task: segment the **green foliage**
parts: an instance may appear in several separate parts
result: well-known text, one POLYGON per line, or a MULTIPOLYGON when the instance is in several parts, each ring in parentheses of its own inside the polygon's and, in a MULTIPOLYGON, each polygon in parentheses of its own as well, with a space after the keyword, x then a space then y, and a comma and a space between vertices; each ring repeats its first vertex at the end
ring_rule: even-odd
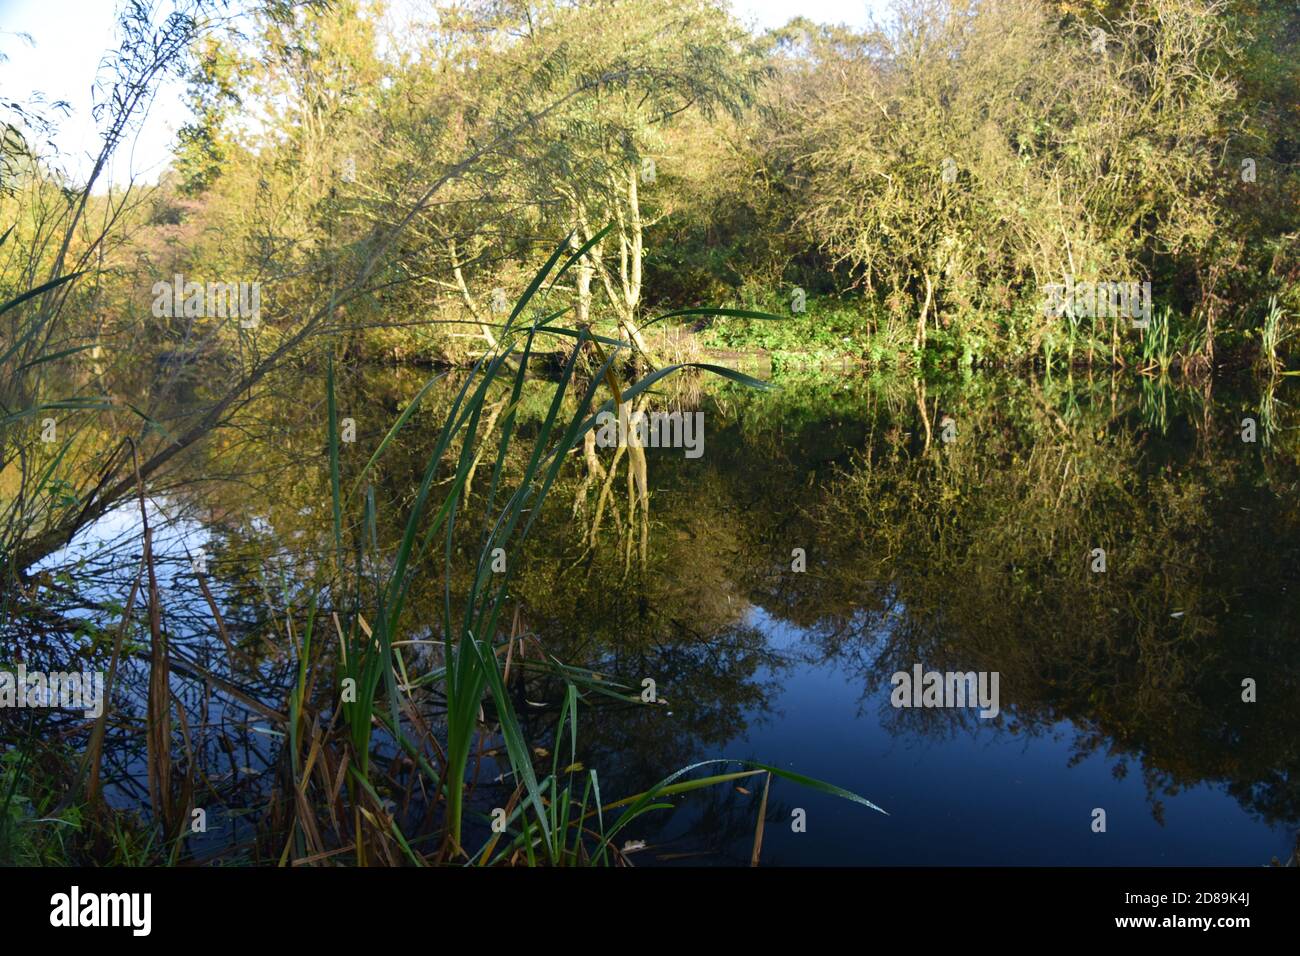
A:
MULTIPOLYGON (((591 427, 599 390, 645 397, 677 369, 640 354, 640 379, 622 389, 620 359, 650 350, 641 332, 660 319, 696 328, 704 347, 767 349, 781 366, 809 356, 932 372, 990 362, 1041 362, 1051 373, 1087 362, 1126 362, 1147 373, 1135 417, 1163 430, 1172 418, 1167 374, 1209 366, 1217 339, 1260 345, 1259 364, 1270 377, 1284 373, 1300 310, 1300 185, 1296 156, 1298 15, 1294 4, 1256 0, 980 0, 904 3, 895 26, 867 33, 798 20, 755 41, 717 0, 549 0, 525 5, 474 0, 391 37, 366 3, 255 6, 242 26, 181 15, 152 41, 146 4, 126 6, 103 151, 87 183, 70 182, 18 127, 24 108, 7 103, 0 130, 0 248, 0 540, 5 586, 139 489, 131 466, 143 458, 141 481, 167 488, 177 463, 206 440, 216 461, 249 428, 247 406, 280 368, 312 365, 322 340, 331 354, 317 402, 329 429, 286 428, 286 471, 313 457, 328 462, 330 547, 310 602, 287 733, 295 774, 305 771, 321 647, 341 640, 337 678, 354 680, 359 696, 340 705, 358 856, 391 840, 408 862, 427 859, 383 810, 374 736, 385 733, 412 759, 447 815, 442 860, 465 854, 467 769, 489 700, 518 792, 508 840, 479 861, 516 853, 555 864, 609 860, 610 837, 666 794, 737 778, 669 779, 624 803, 628 817, 604 821, 598 778, 569 766, 537 769, 500 662, 511 578, 491 573, 491 553, 527 540, 569 454, 591 427), (336 367, 374 357, 452 361, 470 370, 444 419, 421 407, 440 377, 429 376, 360 469, 340 449, 336 367), (150 190, 96 188, 97 179, 160 78, 185 63, 194 118, 181 132, 173 171, 150 190), (268 318, 256 331, 200 317, 152 316, 146 290, 174 273, 265 282, 268 318), (1042 286, 1065 277, 1153 281, 1159 307, 1141 336, 1123 323, 1044 315, 1042 286), (437 767, 409 734, 405 642, 426 628, 446 641, 443 664, 418 678, 446 694, 445 750, 437 767), (413 421, 438 436, 415 484, 382 494, 384 471, 413 421), (562 367, 558 384, 528 379, 544 345, 562 367), (49 413, 66 432, 58 443, 40 442, 31 427, 49 413), (443 584, 442 600, 415 601, 424 576, 443 584), (490 477, 486 500, 472 497, 479 467, 490 477), (400 528, 395 548, 380 540, 386 519, 400 528), (776 323, 735 313, 761 310, 787 317, 776 323), (794 288, 807 289, 806 311, 792 311, 794 288), (327 603, 340 631, 322 638, 327 603), (108 342, 113 360, 87 361, 108 342)), ((889 547, 941 539, 931 501, 975 531, 967 552, 915 556, 976 578, 975 551, 1007 542, 1006 511, 958 512, 987 474, 954 454, 945 473, 926 458, 907 463, 906 497, 878 496, 870 468, 854 487, 889 547)), ((2 855, 25 861, 59 857, 67 819, 47 820, 48 796, 28 791, 10 756, 0 834, 2 855)), ((1034 465, 1043 488, 1010 487, 1007 498, 1050 516, 1065 493, 1134 510, 1115 487, 1054 484, 1058 459, 1011 447, 1034 465)), ((561 731, 571 729, 595 681, 566 669, 561 731)), ((914 441, 932 430, 922 381, 887 384, 890 399, 919 406, 914 441)), ((772 421, 814 430, 819 407, 758 408, 754 430, 772 421)), ((120 839, 124 860, 146 859, 158 849, 134 833, 120 839)), ((1266 442, 1279 439, 1272 386, 1260 408, 1266 442)), ((1061 532, 1082 547, 1088 519, 1082 505, 1061 532)), ((286 854, 308 855, 308 825, 299 820, 286 854)), ((697 367, 750 386, 745 377, 702 361, 697 367)), ((941 606, 923 575, 919 607, 941 606)), ((1161 485, 1181 515, 1197 510, 1161 485)), ((1089 471, 1113 462, 1089 448, 1089 471)), ((970 620, 992 615, 972 596, 970 620)), ((1023 575, 1000 586, 1034 592, 1023 575)), ((1040 404, 1021 393, 1015 414, 1040 404)))
MULTIPOLYGON (((557 281, 583 257, 581 247, 558 264, 569 246, 566 239, 533 278, 507 318, 497 348, 477 362, 465 378, 446 416, 405 520, 401 538, 390 563, 379 561, 376 495, 366 476, 411 416, 402 414, 353 482, 354 493, 344 498, 336 434, 338 428, 332 364, 326 379, 331 490, 337 541, 347 536, 357 556, 357 568, 387 566, 374 580, 361 573, 352 583, 354 607, 369 607, 371 624, 359 613, 342 615, 344 642, 337 685, 356 689, 341 704, 354 755, 349 780, 357 805, 378 797, 369 773, 375 726, 384 727, 430 776, 429 783, 446 797, 445 836, 454 854, 463 852, 467 768, 482 726, 484 698, 489 695, 517 789, 515 811, 509 822, 519 827, 515 838, 493 859, 494 838, 476 857, 487 863, 522 847, 530 863, 608 862, 608 841, 631 819, 663 805, 651 802, 657 794, 695 789, 733 778, 713 777, 669 787, 690 766, 636 799, 607 832, 589 855, 583 849, 587 802, 594 788, 597 816, 623 804, 601 805, 595 772, 588 778, 574 819, 578 690, 569 682, 560 720, 551 775, 540 778, 502 669, 498 636, 518 556, 568 455, 595 425, 598 414, 633 400, 685 365, 660 368, 624 388, 617 385, 614 355, 630 343, 605 340, 615 350, 607 357, 588 329, 571 330, 552 323, 568 309, 547 310, 546 301, 557 281), (432 675, 447 699, 442 769, 431 768, 403 722, 401 681, 407 681, 398 646, 412 624, 407 601, 420 574, 435 562, 437 538, 444 537, 442 576, 446 587, 440 624, 446 663, 432 675), (529 363, 538 340, 557 335, 575 340, 535 435, 521 476, 513 483, 506 470, 511 447, 522 438, 518 428, 529 363), (467 589, 453 597, 459 524, 483 528, 467 589), (461 496, 481 457, 491 461, 496 450, 481 520, 460 511, 461 496), (603 361, 574 402, 565 404, 580 356, 589 342, 603 361), (567 783, 560 790, 559 751, 566 719, 572 722, 567 783), (497 415, 484 416, 491 396, 506 389, 499 439, 490 441, 497 415), (341 516, 356 503, 362 510, 343 527, 341 516), (598 407, 595 395, 606 384, 613 395, 598 407), (439 506, 433 491, 450 465, 439 506), (506 560, 504 573, 496 564, 499 555, 506 560)), ((762 767, 769 771, 876 808, 862 798, 784 770, 762 767)), ((767 386, 733 370, 695 363, 696 367, 752 388, 767 386)), ((394 821, 388 829, 410 862, 422 862, 394 821)), ((306 668, 300 669, 298 700, 305 693, 306 668)), ((359 841, 358 861, 366 859, 359 841)), ((346 571, 340 559, 334 573, 346 571)))
POLYGON ((41 775, 34 773, 29 750, 14 748, 0 753, 0 866, 50 866, 67 865, 70 861, 70 846, 80 826, 80 814, 76 808, 65 808, 50 816, 59 796, 51 792, 30 793, 26 788, 33 785, 42 786, 41 775))
POLYGON ((793 290, 785 290, 784 296, 774 290, 750 290, 748 295, 736 303, 737 308, 761 310, 784 316, 780 322, 723 317, 712 320, 704 331, 703 341, 722 347, 752 347, 778 352, 785 351, 830 354, 854 354, 877 324, 864 302, 856 297, 804 296, 802 311, 793 311, 793 290))

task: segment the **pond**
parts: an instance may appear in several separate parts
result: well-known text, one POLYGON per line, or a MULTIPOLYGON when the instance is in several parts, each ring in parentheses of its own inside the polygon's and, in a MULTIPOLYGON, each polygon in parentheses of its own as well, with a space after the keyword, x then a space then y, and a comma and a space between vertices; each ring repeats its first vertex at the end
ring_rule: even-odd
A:
MULTIPOLYGON (((683 766, 719 758, 755 759, 857 792, 886 814, 783 780, 756 775, 667 800, 676 807, 645 815, 624 833, 636 865, 748 864, 764 800, 762 863, 800 865, 1057 864, 1266 864, 1294 853, 1300 828, 1300 449, 1295 392, 1251 382, 1177 384, 1132 376, 959 376, 926 380, 839 374, 778 376, 774 392, 687 378, 665 387, 653 407, 701 413, 702 454, 665 446, 645 450, 644 493, 616 449, 596 448, 597 471, 576 451, 547 497, 524 550, 514 555, 506 620, 521 659, 551 659, 595 672, 624 698, 584 691, 578 713, 577 760, 598 772, 604 799, 639 792, 683 766)), ((280 381, 240 430, 218 434, 184 476, 149 494, 164 622, 173 639, 172 688, 189 712, 199 789, 214 795, 199 858, 243 857, 271 809, 282 734, 265 712, 284 713, 302 633, 303 586, 334 546, 320 381, 280 381)), ((389 560, 458 381, 452 372, 434 386, 374 472, 374 545, 365 562, 389 560)), ((120 610, 139 562, 138 505, 110 514, 47 566, 80 562, 73 576, 102 606, 65 608, 68 619, 94 621, 107 601, 120 610)), ((412 369, 361 368, 340 376, 339 415, 352 420, 355 440, 341 446, 345 475, 355 475, 428 375, 412 369)), ((440 546, 411 588, 401 662, 413 688, 439 662, 438 629, 447 585, 440 546)), ((512 683, 525 732, 541 766, 570 742, 553 738, 565 690, 555 677, 535 674, 512 683)), ((113 804, 148 808, 143 743, 135 723, 114 723, 106 749, 113 804)), ((452 556, 451 601, 468 583, 490 460, 463 502, 468 533, 452 556)), ((505 801, 499 737, 482 738, 471 806, 484 814, 505 801)), ((527 381, 518 407, 521 436, 535 435, 555 388, 541 377, 527 381)), ((147 679, 144 651, 124 668, 117 707, 139 709, 147 679)), ((419 788, 387 791, 404 826, 427 827, 419 788)), ((68 655, 86 633, 53 643, 46 628, 27 659, 68 655)), ((413 698, 434 728, 445 703, 426 683, 413 698)), ((103 656, 103 634, 79 654, 103 656)), ((527 441, 508 463, 522 470, 527 441)))

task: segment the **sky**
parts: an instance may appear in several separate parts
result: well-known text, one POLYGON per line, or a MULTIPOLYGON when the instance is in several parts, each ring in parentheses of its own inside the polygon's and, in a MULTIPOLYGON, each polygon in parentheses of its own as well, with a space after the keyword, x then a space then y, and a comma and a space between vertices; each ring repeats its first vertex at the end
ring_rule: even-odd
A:
MULTIPOLYGON (((62 156, 62 166, 77 177, 87 174, 99 145, 98 132, 91 114, 97 68, 108 49, 115 45, 115 16, 118 0, 0 0, 0 53, 8 59, 0 64, 0 98, 25 102, 36 91, 48 102, 67 101, 70 114, 60 119, 55 143, 62 156), (19 36, 28 33, 32 43, 19 36)), ((189 116, 183 102, 183 85, 173 81, 159 89, 147 116, 134 138, 121 148, 107 177, 118 184, 133 178, 153 182, 165 168, 176 131, 189 116)), ((872 15, 881 16, 887 0, 730 0, 741 20, 758 29, 778 26, 799 15, 818 22, 865 26, 872 15)), ((415 7, 431 0, 392 0, 393 7, 415 7)))

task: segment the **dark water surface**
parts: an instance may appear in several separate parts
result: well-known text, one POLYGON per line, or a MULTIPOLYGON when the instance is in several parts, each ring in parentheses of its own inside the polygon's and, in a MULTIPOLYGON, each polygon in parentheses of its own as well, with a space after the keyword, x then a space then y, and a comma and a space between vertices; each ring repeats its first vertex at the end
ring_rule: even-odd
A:
MULTIPOLYGON (((948 381, 788 378, 777 393, 691 384, 663 395, 658 406, 705 412, 705 454, 695 460, 674 449, 647 450, 648 502, 629 491, 624 457, 604 503, 576 453, 547 500, 525 553, 516 557, 511 609, 544 652, 638 690, 651 678, 661 702, 653 707, 592 696, 580 712, 580 760, 598 770, 605 800, 636 792, 692 761, 731 756, 773 763, 850 789, 886 809, 887 815, 777 779, 769 793, 762 862, 777 864, 1264 864, 1291 856, 1300 824, 1300 456, 1293 386, 1181 386, 1107 377, 1031 381, 977 377, 948 381), (975 708, 901 708, 891 705, 892 674, 923 670, 999 673, 999 715, 983 720, 975 708), (1256 421, 1257 441, 1241 441, 1245 417, 1256 421), (1255 681, 1256 703, 1242 701, 1244 680, 1255 681), (1105 832, 1093 832, 1097 809, 1105 811, 1105 832)), ((279 706, 291 681, 279 612, 330 545, 330 504, 319 430, 321 405, 307 389, 277 403, 239 443, 212 449, 199 471, 242 470, 238 482, 207 483, 154 497, 179 518, 161 547, 182 569, 162 582, 179 655, 217 671, 225 658, 182 564, 201 547, 230 632, 258 663, 239 683, 279 706)), ((673 799, 679 809, 646 817, 625 834, 648 845, 632 857, 639 865, 749 863, 764 776, 673 799)), ((434 392, 378 472, 375 488, 382 545, 395 543, 452 388, 434 392)), ((354 377, 339 408, 357 419, 358 441, 344 450, 358 468, 422 380, 413 373, 381 370, 354 377)), ((230 806, 254 811, 276 735, 245 716, 243 753, 209 745, 213 771, 242 794, 230 806)), ((538 680, 520 688, 527 733, 549 748, 563 688, 538 680)), ((445 583, 438 563, 411 595, 411 638, 432 638, 445 583)), ((138 801, 142 753, 122 734, 117 802, 138 801)), ((175 676, 178 691, 212 723, 237 720, 226 705, 175 676)), ((521 411, 525 436, 535 432, 552 386, 529 381, 521 411)), ((88 554, 109 537, 110 521, 86 537, 88 554)), ((432 660, 416 646, 405 663, 417 673, 432 660)), ((489 460, 465 510, 485 497, 489 460)), ((500 802, 484 785, 478 803, 500 802)))

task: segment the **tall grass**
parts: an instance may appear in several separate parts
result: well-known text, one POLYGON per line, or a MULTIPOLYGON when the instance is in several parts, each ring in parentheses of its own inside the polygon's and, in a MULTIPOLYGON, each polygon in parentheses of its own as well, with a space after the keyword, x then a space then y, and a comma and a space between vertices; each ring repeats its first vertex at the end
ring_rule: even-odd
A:
POLYGON ((1277 296, 1270 298, 1261 329, 1260 361, 1268 373, 1275 376, 1283 373, 1285 364, 1282 354, 1286 343, 1296 335, 1296 328, 1285 328, 1287 314, 1278 303, 1277 296))
MULTIPOLYGON (((616 837, 643 815, 668 807, 665 797, 764 773, 879 809, 857 794, 776 767, 736 761, 704 761, 679 770, 642 793, 604 802, 597 772, 577 766, 578 709, 589 692, 637 701, 618 686, 557 662, 545 665, 566 687, 550 772, 539 778, 499 660, 513 639, 501 639, 503 613, 518 558, 569 451, 595 426, 598 414, 635 400, 670 375, 690 367, 760 389, 769 385, 732 369, 701 363, 669 364, 625 385, 618 360, 629 354, 629 342, 555 324, 569 309, 543 306, 563 274, 604 236, 603 231, 565 259, 567 238, 534 277, 499 331, 497 344, 472 366, 443 419, 391 557, 379 547, 379 505, 370 478, 441 375, 431 377, 395 421, 364 465, 344 482, 333 357, 325 367, 332 557, 317 573, 300 633, 288 635, 297 666, 284 730, 294 812, 281 861, 330 857, 308 798, 310 777, 340 751, 330 768, 346 783, 357 863, 470 861, 485 864, 520 861, 557 865, 618 862, 616 837), (407 754, 443 809, 441 846, 432 851, 413 845, 386 809, 372 771, 377 729, 407 754), (437 735, 422 722, 410 697, 412 682, 401 649, 414 624, 407 606, 413 584, 440 564, 445 578, 439 620, 444 660, 417 681, 444 691, 445 722, 437 735), (490 702, 515 787, 503 827, 473 853, 462 846, 466 831, 467 768, 476 743, 486 732, 484 705, 490 702), (537 341, 555 335, 573 340, 546 414, 526 445, 517 433, 517 410, 537 341), (469 587, 453 594, 454 543, 468 536, 478 543, 469 587), (463 511, 475 499, 465 494, 481 455, 495 450, 481 510, 463 511), (504 389, 508 397, 501 415, 484 418, 485 407, 504 389), (596 373, 582 381, 580 359, 588 350, 597 356, 596 373), (491 558, 498 547, 507 553, 506 573, 494 573, 491 558), (339 653, 331 676, 327 646, 336 635, 339 653), (508 466, 512 451, 526 462, 520 477, 508 466), (561 737, 567 729, 569 761, 559 763, 561 737), (334 712, 327 727, 317 706, 334 712)), ((46 349, 47 311, 23 312, 0 358, 5 377, 0 426, 10 430, 51 411, 106 407, 101 397, 43 398, 44 384, 30 377, 77 350, 46 349)), ((55 497, 75 431, 29 475, 1 518, 3 552, 46 527, 76 527, 77 514, 61 516, 55 497)), ((13 777, 0 795, 6 844, 29 830, 13 815, 20 802, 13 777)), ((0 317, 77 278, 70 273, 0 304, 0 317)), ((110 813, 101 831, 126 860, 139 860, 143 851, 117 832, 120 821, 110 813)), ((762 312, 685 308, 658 318, 692 315, 775 319, 762 312)), ((171 825, 156 851, 175 861, 184 835, 171 825)), ((99 759, 98 746, 81 768, 93 796, 99 759)), ((165 728, 150 755, 163 756, 172 742, 165 728)), ((63 509, 79 507, 75 494, 63 509)))
MULTIPOLYGON (((18 490, 0 512, 0 566, 10 579, 22 571, 5 559, 27 535, 55 526, 76 513, 79 496, 68 494, 64 464, 77 439, 75 430, 64 427, 62 440, 56 436, 51 453, 36 454, 40 421, 77 411, 107 408, 105 397, 68 395, 56 397, 47 394, 42 373, 52 364, 89 347, 49 349, 55 320, 45 309, 19 309, 74 281, 80 274, 70 273, 41 284, 0 304, 0 317, 9 316, 0 353, 0 469, 15 461, 20 472, 18 490)), ((0 247, 8 240, 12 228, 0 236, 0 247)))
MULTIPOLYGON (((525 541, 570 449, 577 447, 603 411, 612 411, 683 368, 693 367, 760 389, 768 385, 731 369, 700 363, 666 366, 623 386, 616 359, 630 347, 623 341, 553 324, 568 308, 547 311, 543 304, 555 284, 604 232, 560 263, 568 242, 561 243, 534 277, 501 328, 496 346, 473 364, 444 419, 390 562, 379 559, 377 502, 367 477, 437 377, 429 381, 390 429, 345 494, 340 468, 332 363, 327 372, 330 475, 337 576, 344 577, 345 531, 353 532, 353 611, 339 607, 342 685, 356 693, 343 697, 341 713, 351 741, 349 780, 356 807, 377 795, 369 776, 374 728, 385 727, 445 801, 442 858, 501 863, 519 853, 530 863, 610 862, 612 839, 638 816, 666 806, 659 797, 766 772, 879 809, 859 796, 785 770, 754 764, 743 770, 684 780, 689 772, 726 761, 708 761, 682 769, 644 793, 603 805, 596 770, 581 772, 577 764, 579 685, 600 693, 618 693, 607 682, 598 686, 578 669, 564 668, 566 692, 556 736, 551 772, 540 780, 498 659, 510 643, 499 638, 509 588, 525 541), (444 662, 427 678, 441 685, 447 699, 443 741, 427 741, 432 759, 408 731, 419 724, 405 695, 410 686, 400 648, 411 585, 434 566, 440 538, 444 581, 441 621, 444 662), (483 727, 482 706, 490 698, 516 788, 505 830, 472 855, 463 847, 467 765, 483 727), (575 339, 517 482, 507 475, 507 454, 518 441, 516 414, 535 345, 542 335, 575 339), (465 487, 481 452, 495 441, 495 457, 481 514, 459 513, 465 487), (458 529, 477 537, 480 546, 466 593, 452 594, 453 564, 458 529), (509 390, 497 438, 488 432, 482 416, 493 386, 509 390), (598 356, 598 370, 583 386, 575 380, 578 358, 589 347, 598 356), (559 766, 560 740, 566 727, 570 733, 568 765, 559 766), (504 574, 492 570, 496 548, 508 555, 504 574), (564 413, 564 399, 572 390, 578 397, 576 410, 564 413), (385 568, 381 574, 361 574, 362 567, 385 568), (602 388, 611 394, 597 407, 602 388), (613 822, 605 815, 622 810, 613 822)), ((390 820, 387 829, 412 863, 424 861, 390 820)), ((309 678, 303 665, 292 718, 298 723, 309 678)), ((357 813, 357 860, 366 863, 361 816, 357 813)), ((290 747, 298 748, 300 728, 294 727, 290 747)), ((689 310, 725 316, 729 310, 689 310)))
POLYGON ((1166 306, 1153 311, 1140 339, 1139 368, 1145 372, 1167 373, 1172 363, 1173 353, 1170 345, 1171 325, 1171 312, 1166 306))

